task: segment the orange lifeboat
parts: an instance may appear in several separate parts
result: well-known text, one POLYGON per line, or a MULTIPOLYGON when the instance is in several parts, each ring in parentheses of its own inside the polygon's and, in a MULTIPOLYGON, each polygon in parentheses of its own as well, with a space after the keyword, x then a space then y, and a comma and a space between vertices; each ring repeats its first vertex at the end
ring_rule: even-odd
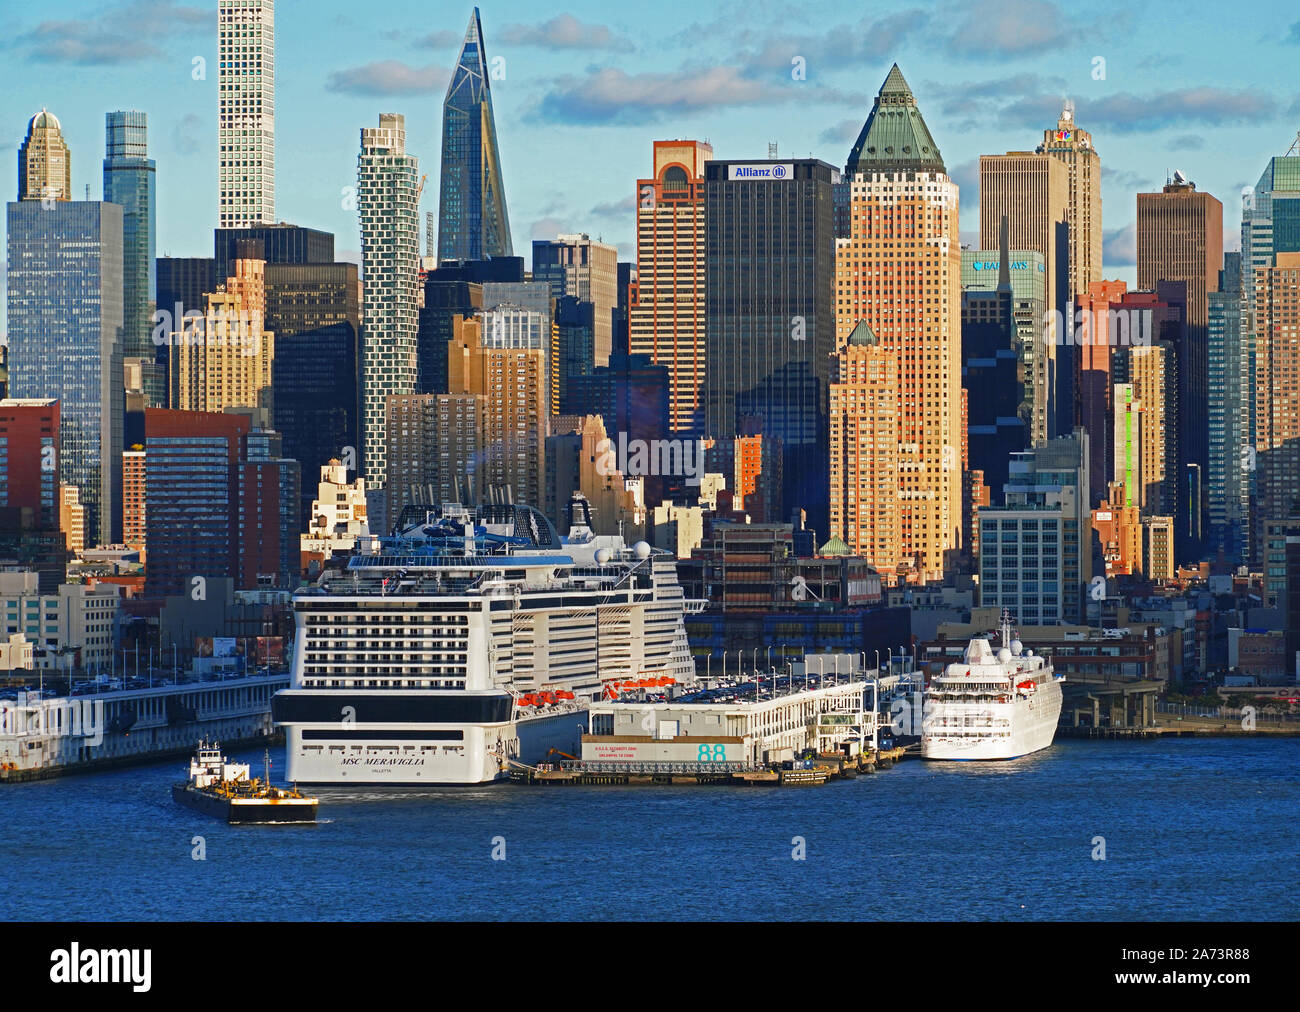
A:
POLYGON ((1029 689, 1031 690, 1035 688, 1035 682, 1027 680, 1017 684, 1017 689, 1029 689))
POLYGON ((557 699, 572 700, 576 698, 573 692, 566 690, 558 690, 555 694, 557 699))

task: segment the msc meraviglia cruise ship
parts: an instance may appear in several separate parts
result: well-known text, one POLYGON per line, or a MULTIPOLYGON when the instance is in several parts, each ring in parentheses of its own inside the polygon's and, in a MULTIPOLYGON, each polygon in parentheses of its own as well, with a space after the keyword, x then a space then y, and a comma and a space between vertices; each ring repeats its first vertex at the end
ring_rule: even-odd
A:
POLYGON ((344 568, 327 568, 317 583, 294 596, 296 631, 289 687, 273 697, 272 719, 286 730, 289 781, 312 786, 420 786, 485 783, 508 777, 512 762, 534 765, 557 751, 578 757, 589 704, 610 692, 605 683, 631 679, 695 681, 682 617, 687 607, 672 555, 640 542, 628 547, 622 537, 593 535, 588 504, 575 495, 569 535, 562 539, 548 519, 533 507, 518 505, 405 507, 390 538, 363 537, 344 568))

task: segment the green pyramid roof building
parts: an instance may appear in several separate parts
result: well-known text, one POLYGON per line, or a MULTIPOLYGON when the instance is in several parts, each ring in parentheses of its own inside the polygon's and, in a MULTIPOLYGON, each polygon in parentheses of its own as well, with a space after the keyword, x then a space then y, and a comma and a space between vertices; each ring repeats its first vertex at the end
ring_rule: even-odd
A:
POLYGON ((860 320, 848 337, 847 343, 851 345, 873 346, 879 344, 879 339, 866 320, 860 320))
POLYGON ((845 172, 850 176, 860 173, 921 171, 947 173, 942 157, 917 106, 913 95, 897 64, 894 64, 881 88, 871 112, 850 153, 845 172))

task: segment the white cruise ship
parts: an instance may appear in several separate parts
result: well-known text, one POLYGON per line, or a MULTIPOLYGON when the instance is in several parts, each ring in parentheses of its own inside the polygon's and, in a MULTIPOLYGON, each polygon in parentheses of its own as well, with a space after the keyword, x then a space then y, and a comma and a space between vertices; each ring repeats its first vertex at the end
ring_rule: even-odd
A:
POLYGON ((970 640, 962 662, 949 664, 942 675, 934 677, 925 695, 921 745, 923 758, 939 760, 992 760, 1017 758, 1047 748, 1053 741, 1063 703, 1062 680, 1044 658, 1024 649, 1019 640, 1011 640, 1009 620, 1003 614, 1002 647, 995 653, 987 637, 970 640))
POLYGON ((593 535, 587 501, 575 495, 570 533, 564 540, 536 508, 517 505, 406 507, 391 538, 363 538, 346 568, 327 569, 317 584, 294 595, 296 631, 290 686, 273 697, 272 719, 286 730, 289 781, 312 786, 419 786, 484 783, 508 777, 512 762, 534 765, 558 752, 578 757, 590 702, 617 692, 607 683, 633 681, 692 683, 695 677, 682 618, 686 607, 673 556, 641 542, 629 547, 622 537, 593 535))

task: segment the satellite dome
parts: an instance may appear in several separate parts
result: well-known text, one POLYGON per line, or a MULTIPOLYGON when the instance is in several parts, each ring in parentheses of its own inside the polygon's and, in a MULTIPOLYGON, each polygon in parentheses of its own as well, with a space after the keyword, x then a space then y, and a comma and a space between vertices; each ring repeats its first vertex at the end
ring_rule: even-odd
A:
POLYGON ((1011 653, 1015 656, 1020 656, 1023 651, 1023 643, 1017 639, 1011 642, 1010 647, 1011 653))
POLYGON ((633 550, 635 557, 639 560, 646 560, 650 555, 652 550, 650 545, 646 541, 642 540, 635 543, 633 550))
POLYGON ((1004 647, 997 652, 997 658, 1000 663, 1006 663, 1012 659, 1012 653, 1008 648, 1004 647))
POLYGON ((595 562, 602 567, 608 563, 610 556, 608 549, 602 548, 596 551, 594 555, 595 562))

